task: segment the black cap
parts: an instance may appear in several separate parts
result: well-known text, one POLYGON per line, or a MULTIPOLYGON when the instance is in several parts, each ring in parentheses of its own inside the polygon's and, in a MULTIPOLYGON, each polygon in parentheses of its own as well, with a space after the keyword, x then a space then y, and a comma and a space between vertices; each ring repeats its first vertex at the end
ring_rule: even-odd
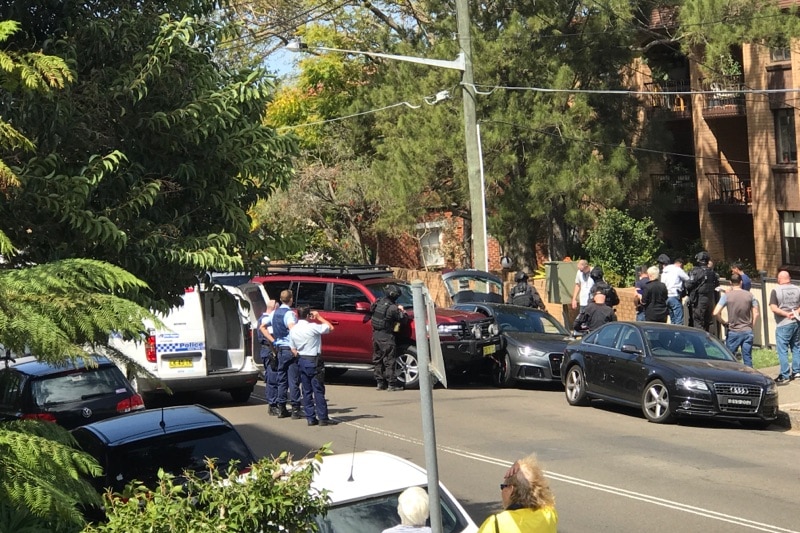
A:
POLYGON ((665 254, 660 254, 657 259, 658 264, 666 265, 670 264, 670 257, 665 254))

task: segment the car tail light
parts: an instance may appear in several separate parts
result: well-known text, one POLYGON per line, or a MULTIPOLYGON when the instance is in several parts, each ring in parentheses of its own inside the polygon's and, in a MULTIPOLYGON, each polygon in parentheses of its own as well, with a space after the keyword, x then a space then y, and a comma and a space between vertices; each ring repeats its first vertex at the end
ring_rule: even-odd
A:
POLYGON ((146 359, 148 362, 155 363, 157 360, 156 345, 156 339, 155 335, 151 334, 146 337, 145 344, 146 359))
POLYGON ((138 394, 134 394, 134 395, 121 401, 117 404, 116 411, 119 413, 126 413, 138 410, 141 410, 145 408, 144 402, 142 396, 138 394))
POLYGON ((30 413, 22 415, 22 419, 33 420, 38 420, 55 423, 57 421, 55 416, 49 413, 30 413))

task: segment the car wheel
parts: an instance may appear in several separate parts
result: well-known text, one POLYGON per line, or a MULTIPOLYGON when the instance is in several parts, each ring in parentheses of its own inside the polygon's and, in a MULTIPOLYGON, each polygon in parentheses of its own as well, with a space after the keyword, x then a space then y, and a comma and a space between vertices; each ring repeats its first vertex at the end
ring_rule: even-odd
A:
POLYGON ((492 365, 492 370, 491 374, 493 383, 496 387, 503 388, 511 386, 515 380, 512 377, 512 369, 509 354, 505 353, 495 358, 492 365))
POLYGON ((660 380, 653 380, 646 386, 642 396, 642 410, 644 415, 650 422, 659 423, 666 423, 671 421, 674 417, 670 410, 670 403, 669 392, 665 384, 660 380))
POLYGON ((399 354, 396 359, 396 374, 399 382, 403 384, 406 389, 419 388, 419 362, 415 346, 406 346, 399 349, 399 354))
POLYGON ((239 403, 245 403, 249 400, 252 393, 254 389, 251 385, 247 387, 243 387, 232 389, 229 391, 234 402, 239 403))
POLYGON ((567 370, 565 385, 565 392, 566 398, 569 404, 575 406, 586 405, 589 403, 586 391, 586 384, 583 370, 577 363, 567 370))

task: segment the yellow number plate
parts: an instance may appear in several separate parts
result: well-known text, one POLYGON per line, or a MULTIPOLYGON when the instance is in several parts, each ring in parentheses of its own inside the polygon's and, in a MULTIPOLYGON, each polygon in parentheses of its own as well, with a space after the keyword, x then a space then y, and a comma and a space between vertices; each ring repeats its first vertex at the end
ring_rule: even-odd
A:
POLYGON ((190 359, 170 359, 169 362, 169 368, 191 368, 193 365, 193 361, 190 359))
POLYGON ((496 352, 496 345, 489 345, 484 347, 483 348, 483 355, 485 356, 493 354, 496 352))

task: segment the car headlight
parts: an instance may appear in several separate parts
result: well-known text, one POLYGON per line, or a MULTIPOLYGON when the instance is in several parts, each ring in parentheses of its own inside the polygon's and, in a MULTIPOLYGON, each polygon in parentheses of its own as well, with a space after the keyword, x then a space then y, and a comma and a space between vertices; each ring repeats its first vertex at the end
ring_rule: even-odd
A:
POLYGON ((489 326, 488 331, 490 336, 497 336, 499 333, 499 328, 498 324, 494 323, 489 326))
POLYGON ((766 388, 766 394, 768 395, 777 394, 778 390, 777 385, 773 380, 770 380, 769 383, 766 388))
POLYGON ((704 381, 696 378, 677 378, 676 383, 677 387, 687 390, 709 392, 708 384, 704 381))
POLYGON ((460 332, 461 328, 459 324, 444 324, 436 326, 440 335, 451 336, 458 336, 460 332))
POLYGON ((476 324, 472 327, 471 331, 472 335, 475 339, 481 339, 482 337, 482 333, 481 326, 477 324, 476 324))
POLYGON ((519 351, 520 355, 525 356, 532 356, 541 357, 546 355, 546 352, 539 350, 529 346, 520 346, 519 351))

